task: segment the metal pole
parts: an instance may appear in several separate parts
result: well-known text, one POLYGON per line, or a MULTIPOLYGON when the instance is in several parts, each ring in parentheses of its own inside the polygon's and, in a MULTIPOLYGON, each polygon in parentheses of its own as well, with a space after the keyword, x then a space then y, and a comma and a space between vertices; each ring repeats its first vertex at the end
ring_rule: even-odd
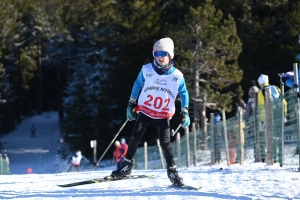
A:
POLYGON ((157 139, 157 144, 159 152, 161 163, 162 169, 166 168, 165 167, 164 164, 164 159, 161 146, 160 145, 159 139, 157 139))
POLYGON ((119 134, 125 126, 126 124, 129 120, 127 118, 126 120, 121 127, 118 132, 112 140, 102 155, 99 160, 95 164, 93 169, 94 169, 95 171, 98 166, 100 162, 110 147, 114 142, 116 138, 117 138, 119 134))
MULTIPOLYGON (((297 116, 298 122, 297 120, 298 126, 298 143, 297 148, 299 152, 300 150, 300 113, 299 96, 297 99, 298 110, 297 108, 298 112, 298 118, 297 116)), ((298 85, 299 83, 298 79, 299 81, 298 72, 298 67, 297 63, 293 63, 294 77, 294 82, 297 86, 297 95, 299 95, 299 89, 298 85)), ((299 157, 299 168, 298 168, 300 171, 300 154, 299 157)))
POLYGON ((189 167, 190 167, 190 151, 189 136, 189 128, 187 128, 185 129, 186 141, 186 166, 189 167))
POLYGON ((196 130, 195 123, 192 123, 193 135, 193 156, 194 166, 197 166, 197 134, 196 130))
POLYGON ((214 127, 217 125, 214 125, 214 115, 212 112, 210 115, 210 142, 211 146, 210 144, 211 156, 211 164, 214 164, 215 162, 215 144, 214 137, 215 139, 214 132, 214 127))
POLYGON ((279 151, 281 159, 279 158, 280 167, 284 166, 283 165, 284 157, 283 149, 284 151, 284 130, 285 120, 285 116, 284 99, 284 83, 281 82, 280 84, 281 88, 281 94, 283 98, 282 97, 281 106, 282 104, 281 112, 282 110, 281 114, 282 116, 281 133, 281 144, 278 144, 280 147, 279 151))
POLYGON ((95 151, 93 151, 94 159, 95 164, 97 160, 97 141, 95 140, 93 140, 93 148, 94 146, 93 150, 95 151))
POLYGON ((180 138, 180 134, 178 134, 176 135, 176 139, 177 153, 178 160, 177 164, 178 168, 181 167, 181 145, 180 138))
POLYGON ((228 144, 227 129, 226 124, 226 120, 225 109, 222 109, 222 114, 223 128, 225 143, 225 150, 227 162, 227 166, 231 166, 230 165, 229 151, 228 144))
POLYGON ((4 174, 3 173, 2 166, 2 155, 0 153, 0 175, 4 174))
POLYGON ((147 170, 148 168, 148 159, 147 146, 147 142, 144 142, 144 169, 147 170))
POLYGON ((172 136, 174 136, 178 131, 181 126, 181 124, 179 124, 179 125, 175 131, 172 130, 172 136))

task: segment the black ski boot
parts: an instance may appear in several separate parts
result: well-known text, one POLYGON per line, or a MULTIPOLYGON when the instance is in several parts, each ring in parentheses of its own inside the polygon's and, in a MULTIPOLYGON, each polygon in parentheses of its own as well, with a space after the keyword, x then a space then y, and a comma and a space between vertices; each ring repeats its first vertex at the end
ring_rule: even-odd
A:
POLYGON ((172 183, 173 185, 177 185, 182 186, 184 185, 183 180, 178 174, 177 170, 176 169, 176 165, 172 166, 167 166, 167 173, 168 177, 172 183))
POLYGON ((119 179, 126 176, 131 174, 131 171, 133 166, 134 160, 130 160, 125 157, 124 159, 124 163, 121 167, 116 170, 112 172, 111 176, 115 179, 119 179))

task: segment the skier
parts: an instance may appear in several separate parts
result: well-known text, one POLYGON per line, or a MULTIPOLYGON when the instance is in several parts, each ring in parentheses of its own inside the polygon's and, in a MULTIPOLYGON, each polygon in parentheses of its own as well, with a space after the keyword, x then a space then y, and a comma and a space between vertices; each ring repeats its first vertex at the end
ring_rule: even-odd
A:
POLYGON ((70 172, 71 171, 74 166, 75 168, 79 173, 79 167, 81 163, 82 158, 83 159, 87 161, 88 164, 89 162, 89 160, 85 157, 82 155, 80 150, 79 150, 75 152, 77 153, 75 154, 77 155, 73 156, 72 157, 71 165, 67 171, 68 172, 70 172))
POLYGON ((33 124, 31 128, 30 127, 31 134, 31 138, 35 138, 36 136, 35 131, 36 133, 36 128, 33 124))
POLYGON ((175 112, 175 101, 178 94, 180 95, 181 101, 181 109, 180 120, 182 128, 187 128, 190 124, 190 119, 188 113, 189 97, 184 78, 182 73, 174 67, 174 63, 172 59, 174 58, 174 44, 171 38, 162 38, 154 44, 152 53, 154 57, 154 61, 143 66, 136 80, 135 80, 126 112, 128 120, 136 120, 128 146, 128 150, 124 159, 124 163, 122 167, 112 172, 111 176, 117 179, 130 175, 134 162, 133 158, 136 152, 138 145, 144 134, 145 130, 150 123, 150 122, 154 122, 158 129, 158 134, 161 146, 164 152, 167 169, 167 176, 174 185, 184 185, 182 179, 177 172, 172 148, 170 138, 170 120, 173 116, 175 112), (138 103, 136 101, 139 94, 138 103))

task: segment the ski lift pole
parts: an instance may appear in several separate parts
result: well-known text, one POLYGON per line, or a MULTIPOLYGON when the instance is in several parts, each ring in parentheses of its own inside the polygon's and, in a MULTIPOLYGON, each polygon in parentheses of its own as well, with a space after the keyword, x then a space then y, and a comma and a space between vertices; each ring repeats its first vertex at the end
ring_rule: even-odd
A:
POLYGON ((127 118, 126 120, 121 127, 117 133, 108 146, 100 158, 97 162, 97 163, 94 164, 94 169, 95 171, 97 167, 104 156, 110 147, 114 142, 116 138, 117 138, 119 134, 125 126, 126 124, 129 120, 127 118))

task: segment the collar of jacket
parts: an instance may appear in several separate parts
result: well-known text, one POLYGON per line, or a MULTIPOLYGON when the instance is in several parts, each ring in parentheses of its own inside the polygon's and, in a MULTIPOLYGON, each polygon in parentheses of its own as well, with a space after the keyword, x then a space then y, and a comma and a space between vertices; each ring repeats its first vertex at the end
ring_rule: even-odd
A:
POLYGON ((266 84, 261 85, 262 90, 264 87, 271 85, 268 83, 264 83, 266 84))

